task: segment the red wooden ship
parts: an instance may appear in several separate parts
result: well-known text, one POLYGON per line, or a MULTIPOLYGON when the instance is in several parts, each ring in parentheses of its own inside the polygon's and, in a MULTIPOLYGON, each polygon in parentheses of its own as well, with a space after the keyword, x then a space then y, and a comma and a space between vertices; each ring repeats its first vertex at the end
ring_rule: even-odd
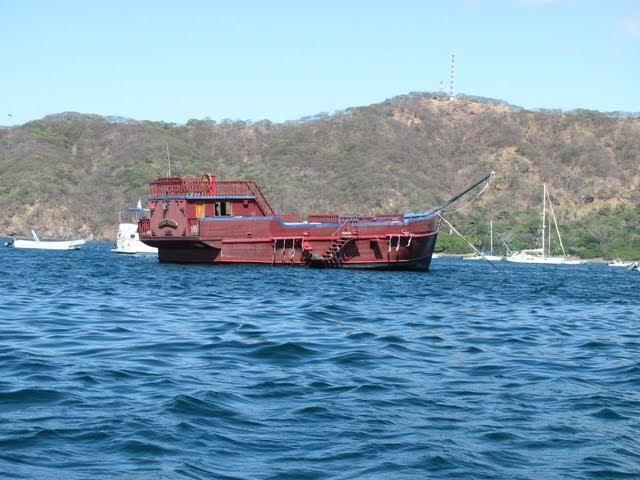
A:
POLYGON ((312 215, 303 221, 290 215, 280 215, 275 212, 257 185, 250 181, 219 181, 214 175, 206 174, 201 178, 183 178, 177 177, 159 178, 151 183, 148 201, 149 217, 139 220, 138 231, 142 242, 157 249, 160 262, 224 264, 243 263, 321 267, 349 267, 395 269, 428 269, 442 219, 440 213, 444 207, 488 179, 490 175, 441 206, 428 213, 416 214, 397 214, 370 216, 312 215))

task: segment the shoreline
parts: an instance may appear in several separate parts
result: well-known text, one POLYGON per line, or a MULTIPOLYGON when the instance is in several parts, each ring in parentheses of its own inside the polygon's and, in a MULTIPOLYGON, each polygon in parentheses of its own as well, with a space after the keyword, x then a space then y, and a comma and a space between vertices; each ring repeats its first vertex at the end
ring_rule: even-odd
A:
MULTIPOLYGON (((474 252, 465 253, 461 254, 457 253, 433 252, 443 258, 460 259, 474 254, 474 252)), ((606 259, 601 257, 599 258, 590 258, 592 259, 579 258, 587 264, 606 264, 604 265, 619 259, 606 259)), ((97 239, 87 240, 85 244, 113 244, 115 241, 115 237, 113 240, 107 239, 97 239)), ((12 247, 5 247, 4 243, 12 238, 8 236, 0 236, 0 247, 10 248, 12 247)), ((632 260, 624 260, 622 261, 634 262, 639 260, 630 259, 632 260)))

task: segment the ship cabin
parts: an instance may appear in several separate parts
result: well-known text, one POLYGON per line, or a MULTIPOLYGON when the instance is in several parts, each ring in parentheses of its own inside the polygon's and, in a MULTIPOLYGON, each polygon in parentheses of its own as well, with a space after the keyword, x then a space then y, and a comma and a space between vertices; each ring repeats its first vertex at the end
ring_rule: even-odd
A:
MULTIPOLYGON (((166 177, 151 182, 148 201, 149 217, 153 218, 157 208, 168 210, 178 209, 179 213, 178 217, 187 219, 186 235, 199 235, 199 221, 205 217, 253 217, 276 216, 275 212, 268 202, 255 182, 247 181, 220 181, 213 175, 207 173, 200 178, 166 177)), ((149 219, 142 219, 140 226, 141 233, 145 232, 150 228, 149 219)))
MULTIPOLYGON (((139 223, 139 231, 141 235, 157 236, 162 229, 162 236, 199 236, 201 221, 204 217, 210 220, 222 217, 232 218, 247 217, 272 217, 286 224, 302 224, 298 214, 279 214, 275 212, 256 183, 252 181, 220 181, 213 175, 206 173, 200 178, 171 177, 159 178, 150 183, 148 202, 149 218, 141 219, 139 223), (170 227, 169 231, 163 228, 170 227)), ((388 222, 402 222, 405 218, 400 214, 365 216, 346 216, 333 214, 325 215, 309 215, 304 224, 340 224, 346 222, 365 222, 369 223, 388 222)))
POLYGON ((247 181, 220 181, 213 175, 206 173, 200 179, 175 177, 160 178, 150 183, 149 208, 154 209, 159 201, 169 199, 183 200, 179 208, 184 208, 187 218, 195 218, 225 216, 272 216, 276 214, 255 182, 247 181))

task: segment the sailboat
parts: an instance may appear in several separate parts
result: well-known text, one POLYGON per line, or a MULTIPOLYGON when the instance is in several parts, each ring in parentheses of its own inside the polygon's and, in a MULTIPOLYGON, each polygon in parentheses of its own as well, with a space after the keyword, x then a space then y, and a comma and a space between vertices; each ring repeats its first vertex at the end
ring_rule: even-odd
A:
POLYGON ((584 261, 576 258, 567 256, 565 251, 560 232, 555 215, 546 184, 543 184, 543 206, 542 217, 541 240, 541 248, 524 250, 513 253, 506 258, 507 261, 517 263, 525 263, 567 265, 575 265, 584 263, 584 261), (562 252, 562 256, 555 256, 551 255, 551 220, 552 218, 562 252), (548 202, 551 215, 547 224, 547 210, 545 210, 548 202))
POLYGON ((485 259, 491 261, 500 261, 504 257, 500 256, 494 255, 493 244, 494 244, 493 237, 493 222, 494 221, 490 220, 490 252, 481 252, 471 256, 463 257, 463 260, 480 260, 485 259))

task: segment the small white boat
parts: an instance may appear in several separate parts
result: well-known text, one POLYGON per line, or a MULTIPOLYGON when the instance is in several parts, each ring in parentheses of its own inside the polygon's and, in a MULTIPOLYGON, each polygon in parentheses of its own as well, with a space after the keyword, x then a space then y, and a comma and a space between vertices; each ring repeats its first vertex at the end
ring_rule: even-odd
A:
POLYGON ((620 267, 627 268, 632 266, 633 264, 633 262, 628 262, 622 261, 619 259, 618 259, 608 264, 608 266, 613 267, 620 267))
POLYGON ((131 254, 144 253, 157 254, 158 252, 157 248, 148 246, 139 240, 138 225, 131 223, 119 223, 116 245, 112 252, 123 254, 131 254))
POLYGON ((470 261, 479 260, 483 260, 483 259, 491 261, 499 261, 503 259, 503 256, 494 255, 493 248, 493 222, 491 219, 490 224, 490 252, 482 252, 469 256, 463 258, 463 260, 472 260, 470 261))
POLYGON ((567 256, 565 251, 560 232, 555 215, 546 184, 543 184, 543 203, 541 233, 541 248, 524 250, 510 254, 506 258, 507 262, 520 263, 544 264, 561 265, 579 265, 587 262, 576 257, 567 256), (552 218, 562 252, 563 256, 555 256, 551 255, 551 218, 552 218), (547 201, 549 204, 551 216, 547 225, 547 216, 546 211, 547 201))
POLYGON ((33 240, 15 239, 13 240, 12 244, 14 248, 25 249, 59 250, 70 250, 79 249, 86 243, 85 239, 65 241, 40 240, 38 236, 34 230, 31 230, 33 240))
POLYGON ((586 260, 580 259, 576 257, 564 257, 563 256, 564 260, 561 264, 568 265, 580 265, 588 263, 588 261, 586 260))
POLYGON ((463 257, 463 260, 472 260, 470 261, 479 260, 483 260, 483 259, 491 261, 500 261, 504 258, 501 256, 492 255, 489 253, 481 252, 481 253, 466 257, 463 257))
POLYGON ((115 247, 112 252, 123 254, 136 254, 140 253, 157 254, 159 249, 147 245, 140 241, 138 231, 138 227, 137 223, 122 223, 122 214, 124 213, 134 217, 137 220, 144 217, 148 214, 148 210, 142 208, 140 199, 136 208, 129 208, 121 210, 119 217, 119 224, 115 247))
POLYGON ((534 263, 538 264, 567 265, 576 265, 586 263, 582 260, 566 256, 555 256, 545 255, 542 249, 532 249, 530 250, 523 250, 519 252, 516 252, 506 258, 507 261, 515 263, 534 263))

